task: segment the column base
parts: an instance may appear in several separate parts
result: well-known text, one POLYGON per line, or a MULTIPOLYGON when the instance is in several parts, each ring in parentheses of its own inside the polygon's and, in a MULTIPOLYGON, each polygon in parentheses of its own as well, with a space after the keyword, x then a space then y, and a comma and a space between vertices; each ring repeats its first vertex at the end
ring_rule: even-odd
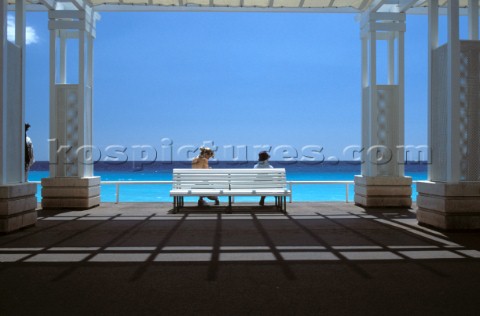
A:
POLYGON ((100 177, 77 178, 69 177, 59 178, 46 178, 42 179, 42 200, 41 204, 43 209, 88 209, 100 205, 100 177))
POLYGON ((377 177, 355 176, 354 183, 355 196, 354 198, 355 204, 365 207, 411 207, 412 203, 411 195, 412 191, 411 187, 412 181, 411 177, 389 177, 381 176, 377 177))
POLYGON ((15 231, 25 227, 35 225, 37 218, 37 213, 36 209, 37 205, 37 200, 35 195, 37 190, 37 185, 33 183, 21 183, 17 184, 0 186, 0 233, 7 233, 15 231))
POLYGON ((419 223, 446 230, 469 230, 480 229, 480 182, 457 183, 453 184, 427 181, 417 182, 417 190, 418 194, 417 199, 417 219, 419 223))

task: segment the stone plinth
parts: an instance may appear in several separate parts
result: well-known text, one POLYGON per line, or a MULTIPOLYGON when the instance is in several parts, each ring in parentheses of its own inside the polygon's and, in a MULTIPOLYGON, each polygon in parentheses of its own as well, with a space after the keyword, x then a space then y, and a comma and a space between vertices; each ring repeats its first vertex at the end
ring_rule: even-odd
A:
POLYGON ((6 233, 30 226, 35 225, 37 218, 37 213, 36 209, 37 205, 37 200, 35 195, 37 190, 37 185, 32 183, 19 183, 21 184, 6 185, 0 186, 0 233, 6 233))
POLYGON ((88 209, 100 205, 100 177, 77 178, 71 177, 59 177, 57 178, 46 178, 42 179, 42 209, 88 209))
POLYGON ((417 213, 417 219, 420 223, 447 230, 466 229, 480 229, 480 182, 446 183, 424 181, 417 183, 417 204, 418 208, 417 213))
POLYGON ((375 177, 355 176, 354 182, 355 196, 354 200, 355 204, 366 207, 410 207, 412 203, 411 195, 412 191, 411 187, 412 181, 411 177, 387 177, 383 176, 375 177))

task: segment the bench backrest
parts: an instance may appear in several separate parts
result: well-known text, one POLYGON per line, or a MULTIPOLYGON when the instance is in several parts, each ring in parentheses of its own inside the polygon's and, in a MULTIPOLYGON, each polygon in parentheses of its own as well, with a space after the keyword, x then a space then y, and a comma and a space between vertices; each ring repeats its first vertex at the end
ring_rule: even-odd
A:
POLYGON ((244 169, 173 169, 173 189, 253 189, 270 188, 286 188, 286 174, 284 168, 277 168, 259 169, 248 168, 244 169))

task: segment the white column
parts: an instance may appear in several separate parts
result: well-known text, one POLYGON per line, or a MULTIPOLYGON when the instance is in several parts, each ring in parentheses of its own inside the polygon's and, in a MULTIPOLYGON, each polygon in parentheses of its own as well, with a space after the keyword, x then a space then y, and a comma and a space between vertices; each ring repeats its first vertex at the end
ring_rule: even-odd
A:
POLYGON ((50 135, 51 141, 50 154, 50 178, 42 178, 42 207, 47 209, 52 208, 90 208, 100 204, 100 177, 93 177, 92 131, 92 114, 93 56, 93 38, 95 30, 95 20, 97 16, 90 7, 82 7, 77 10, 50 10, 49 15, 49 27, 51 31, 50 43, 51 47, 50 56, 51 65, 50 76, 51 94, 50 103, 51 123, 50 135), (78 45, 78 73, 77 82, 69 83, 66 75, 68 71, 66 60, 68 46, 66 41, 76 41, 78 45), (57 45, 61 46, 57 52, 57 45), (57 54, 60 55, 57 63, 57 54))
POLYGON ((18 170, 19 175, 22 183, 26 181, 24 168, 25 150, 25 130, 24 126, 25 122, 25 73, 26 49, 25 34, 26 27, 25 8, 25 4, 24 0, 16 0, 15 9, 15 43, 20 51, 20 87, 19 98, 21 99, 20 106, 21 111, 17 119, 17 123, 19 126, 19 130, 16 134, 16 138, 18 139, 18 143, 21 144, 20 149, 22 159, 21 170, 18 170))
POLYGON ((366 159, 367 161, 367 150, 365 147, 368 142, 369 118, 369 104, 367 99, 368 95, 366 89, 368 89, 368 39, 366 38, 366 34, 362 34, 361 43, 362 41, 361 63, 362 73, 361 84, 362 106, 362 123, 361 127, 362 143, 363 148, 361 156, 363 162, 361 165, 361 174, 364 175, 368 174, 366 159))
MULTIPOLYGON (((78 78, 78 88, 79 92, 78 96, 79 112, 78 118, 79 134, 78 138, 79 150, 82 145, 84 149, 86 146, 91 145, 86 142, 86 135, 89 124, 86 119, 86 103, 85 71, 89 71, 85 69, 86 64, 85 63, 85 31, 81 29, 78 32, 79 53, 78 60, 79 67, 78 78)), ((78 172, 79 176, 83 177, 88 176, 85 171, 86 171, 85 160, 85 150, 80 150, 78 153, 78 172)))
MULTIPOLYGON (((91 145, 93 145, 93 42, 93 33, 88 33, 86 37, 87 51, 87 61, 86 66, 88 71, 87 72, 85 80, 85 86, 88 93, 86 95, 87 99, 86 100, 86 121, 88 122, 88 126, 86 130, 86 142, 91 145)), ((92 177, 94 173, 93 166, 93 152, 90 152, 86 158, 90 163, 86 166, 85 175, 89 177, 92 177)))
POLYGON ((57 126, 56 95, 55 82, 56 84, 56 53, 55 55, 57 44, 56 46, 56 42, 57 34, 58 30, 52 29, 50 31, 50 45, 49 66, 50 70, 49 75, 49 90, 50 94, 49 111, 49 133, 50 137, 49 142, 49 155, 50 159, 49 170, 50 177, 57 177, 57 172, 56 163, 58 163, 57 154, 56 156, 57 146, 58 140, 56 136, 57 126))
POLYGON ((405 82, 404 69, 405 69, 404 62, 405 58, 404 50, 405 52, 404 43, 404 32, 400 31, 401 32, 397 32, 398 42, 398 52, 397 50, 398 62, 397 80, 398 88, 398 113, 397 111, 398 118, 395 122, 398 124, 397 129, 397 145, 401 145, 400 146, 396 153, 397 165, 397 175, 400 177, 404 177, 405 167, 404 169, 405 155, 405 151, 404 147, 405 143, 405 136, 404 138, 405 131, 404 106, 405 82))
POLYGON ((388 36, 388 84, 391 85, 395 84, 395 34, 396 33, 392 32, 386 36, 388 36))
MULTIPOLYGON (((428 140, 429 148, 432 148, 433 141, 432 136, 432 126, 433 122, 432 109, 433 88, 433 52, 438 46, 438 32, 439 34, 438 25, 439 11, 438 0, 429 0, 428 3, 428 88, 428 131, 428 140)), ((428 169, 428 179, 430 180, 433 178, 432 169, 430 166, 428 169)), ((432 151, 431 149, 428 155, 431 155, 432 151)), ((430 162, 433 158, 429 157, 430 162)))
POLYGON ((367 176, 377 176, 377 165, 371 162, 374 160, 375 150, 372 150, 372 146, 378 144, 376 131, 378 127, 375 119, 377 116, 377 107, 373 105, 377 104, 377 73, 376 75, 377 69, 376 65, 377 59, 377 44, 376 33, 374 30, 370 30, 369 35, 369 83, 369 87, 368 92, 369 96, 368 109, 368 120, 369 124, 368 129, 368 144, 365 149, 367 152, 367 176))
POLYGON ((1 25, 0 34, 1 47, 0 52, 0 191, 0 233, 10 232, 35 224, 37 217, 36 208, 37 204, 36 193, 36 184, 25 182, 24 158, 25 140, 25 42, 25 11, 24 0, 15 0, 15 43, 7 41, 7 0, 2 0, 0 6, 0 21, 1 25))
POLYGON ((459 149, 459 135, 458 131, 459 121, 459 81, 460 77, 459 72, 460 52, 459 29, 459 0, 450 0, 448 2, 447 27, 448 25, 447 38, 448 41, 447 46, 447 118, 451 118, 447 122, 447 182, 451 183, 455 183, 460 180, 459 167, 460 160, 459 159, 460 154, 459 149))
POLYGON ((93 160, 91 156, 92 136, 92 105, 93 63, 91 62, 93 55, 92 48, 95 16, 92 10, 88 10, 88 14, 82 11, 59 11, 51 10, 49 14, 49 27, 51 31, 50 46, 50 87, 51 91, 50 118, 51 122, 50 135, 50 176, 55 177, 93 177, 93 160), (66 75, 68 71, 66 59, 69 40, 78 42, 78 75, 77 82, 68 83, 66 75))
POLYGON ((479 40, 479 1, 477 0, 469 0, 468 4, 468 8, 469 38, 471 40, 479 40))
POLYGON ((478 40, 460 41, 459 32, 459 0, 450 0, 447 4, 447 44, 439 46, 438 39, 438 0, 429 0, 429 63, 428 67, 429 79, 429 144, 431 148, 432 158, 429 168, 429 181, 417 182, 417 219, 421 223, 444 229, 480 229, 480 184, 478 163, 480 154, 478 150, 478 136, 480 127, 478 115, 480 106, 478 96, 478 82, 480 82, 478 71, 478 61, 480 54, 480 43, 478 39, 478 1, 469 1, 469 38, 478 40))
POLYGON ((1 25, 0 34, 1 47, 0 52, 0 100, 0 140, 0 186, 7 183, 7 145, 6 125, 5 122, 7 118, 7 69, 6 71, 7 63, 7 0, 2 0, 0 6, 0 21, 1 25))
POLYGON ((7 40, 7 1, 2 1, 0 12, 2 26, 0 38, 1 42, 1 64, 0 95, 1 99, 0 120, 1 127, 0 136, 0 185, 7 184, 21 183, 25 182, 24 160, 25 134, 24 130, 25 116, 25 36, 25 13, 24 0, 16 0, 15 5, 15 16, 16 34, 14 43, 7 40))
POLYGON ((391 206, 398 207, 411 207, 411 185, 412 181, 410 177, 404 177, 403 155, 404 139, 404 104, 404 51, 405 14, 401 13, 370 12, 363 15, 361 28, 362 50, 362 155, 362 174, 355 177, 355 203, 367 207, 391 206), (386 83, 382 83, 381 78, 377 78, 378 60, 377 41, 387 40, 386 83), (395 50, 395 40, 399 49, 395 50), (395 65, 396 54, 398 61, 395 65))
POLYGON ((60 48, 59 57, 59 83, 62 84, 66 84, 67 82, 67 32, 64 30, 54 30, 54 32, 58 32, 59 34, 59 44, 60 48))

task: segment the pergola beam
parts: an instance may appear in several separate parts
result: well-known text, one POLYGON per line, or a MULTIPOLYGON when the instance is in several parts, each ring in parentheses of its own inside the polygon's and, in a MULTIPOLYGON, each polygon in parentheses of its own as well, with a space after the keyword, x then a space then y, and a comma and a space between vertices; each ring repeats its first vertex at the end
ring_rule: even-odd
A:
POLYGON ((398 4, 398 0, 374 0, 371 4, 367 10, 369 12, 376 12, 384 5, 393 5, 398 4))
POLYGON ((371 13, 378 12, 397 12, 403 13, 415 6, 420 0, 374 0, 366 11, 371 13))
POLYGON ((398 12, 405 12, 409 9, 413 7, 419 0, 400 0, 398 6, 398 12))
POLYGON ((56 2, 66 3, 71 4, 79 10, 84 10, 86 7, 86 5, 84 1, 82 0, 59 0, 56 2))
POLYGON ((56 8, 57 1, 55 0, 40 0, 45 6, 48 10, 55 10, 56 8))

